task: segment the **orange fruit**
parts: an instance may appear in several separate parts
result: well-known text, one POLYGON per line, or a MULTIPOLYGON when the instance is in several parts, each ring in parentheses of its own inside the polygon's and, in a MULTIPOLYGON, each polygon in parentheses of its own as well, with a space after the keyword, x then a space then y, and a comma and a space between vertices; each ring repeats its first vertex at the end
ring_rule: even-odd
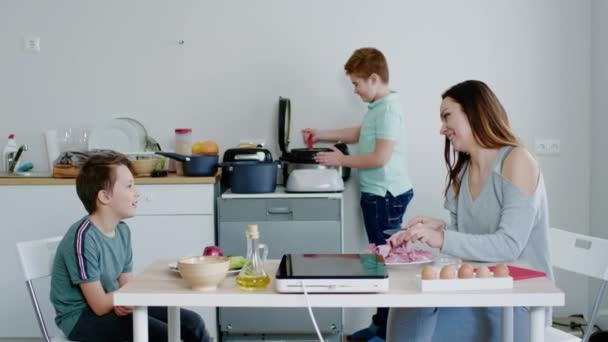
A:
POLYGON ((217 155, 219 152, 219 148, 217 144, 213 141, 209 140, 207 141, 202 141, 204 142, 199 141, 195 142, 192 147, 192 154, 201 155, 217 155))

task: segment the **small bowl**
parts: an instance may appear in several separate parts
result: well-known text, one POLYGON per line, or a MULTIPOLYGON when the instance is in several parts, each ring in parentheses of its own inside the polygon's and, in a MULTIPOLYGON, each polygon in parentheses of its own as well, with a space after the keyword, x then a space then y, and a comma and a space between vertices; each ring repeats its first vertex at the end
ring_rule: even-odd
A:
POLYGON ((211 291, 216 290, 218 285, 222 282, 227 275, 230 263, 228 257, 218 256, 196 256, 192 257, 184 258, 178 261, 178 269, 182 277, 192 289, 202 291, 211 291))
POLYGON ((131 160, 133 167, 135 176, 150 176, 153 171, 154 171, 162 160, 162 158, 149 158, 145 159, 141 159, 131 160))

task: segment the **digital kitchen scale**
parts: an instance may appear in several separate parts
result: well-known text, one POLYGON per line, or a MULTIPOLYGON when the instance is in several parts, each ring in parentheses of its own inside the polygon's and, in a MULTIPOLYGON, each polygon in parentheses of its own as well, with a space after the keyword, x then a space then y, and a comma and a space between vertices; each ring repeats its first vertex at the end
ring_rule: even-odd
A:
POLYGON ((372 254, 284 254, 276 275, 276 290, 281 293, 304 293, 303 283, 306 288, 308 293, 367 293, 386 292, 389 288, 389 281, 388 274, 383 257, 372 254))

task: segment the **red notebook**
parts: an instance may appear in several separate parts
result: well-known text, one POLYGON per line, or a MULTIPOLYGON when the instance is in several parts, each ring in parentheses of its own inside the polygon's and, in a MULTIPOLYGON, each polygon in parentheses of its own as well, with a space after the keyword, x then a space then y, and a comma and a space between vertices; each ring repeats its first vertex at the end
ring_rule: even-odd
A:
MULTIPOLYGON (((513 280, 521 280, 533 278, 545 277, 546 273, 538 271, 531 269, 524 268, 513 266, 508 265, 509 273, 513 280)), ((495 267, 490 265, 489 270, 493 272, 495 267)))

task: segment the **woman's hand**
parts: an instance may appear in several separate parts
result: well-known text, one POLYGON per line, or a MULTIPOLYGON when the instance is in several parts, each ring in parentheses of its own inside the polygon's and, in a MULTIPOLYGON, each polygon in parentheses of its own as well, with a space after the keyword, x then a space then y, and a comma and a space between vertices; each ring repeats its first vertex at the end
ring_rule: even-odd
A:
POLYGON ((408 229, 403 232, 403 239, 406 241, 420 241, 424 243, 433 248, 442 248, 444 241, 444 230, 442 229, 437 230, 426 227, 421 224, 419 224, 408 229))
POLYGON ((403 229, 408 229, 412 227, 420 225, 427 228, 435 230, 444 230, 446 225, 444 221, 430 217, 426 216, 416 216, 409 221, 403 229))
POLYGON ((434 248, 439 248, 443 247, 444 237, 445 222, 426 216, 417 216, 410 220, 404 229, 392 235, 388 240, 392 246, 398 246, 410 241, 416 241, 418 240, 434 248))
POLYGON ((315 161, 321 165, 328 166, 342 166, 345 156, 340 150, 333 146, 330 146, 331 152, 319 152, 314 156, 315 161))
POLYGON ((319 137, 320 130, 311 128, 305 128, 301 130, 302 134, 303 140, 305 144, 308 144, 310 138, 312 143, 316 142, 320 140, 320 135, 319 137))

